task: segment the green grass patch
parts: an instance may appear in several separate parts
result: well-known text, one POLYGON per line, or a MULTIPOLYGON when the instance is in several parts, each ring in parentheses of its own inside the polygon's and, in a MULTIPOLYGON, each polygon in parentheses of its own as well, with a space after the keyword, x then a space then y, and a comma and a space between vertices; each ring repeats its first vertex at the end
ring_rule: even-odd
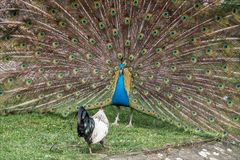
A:
MULTIPOLYGON (((0 159, 52 159, 50 160, 59 159, 95 159, 99 158, 98 155, 89 155, 87 145, 83 139, 78 138, 76 130, 76 121, 74 119, 73 130, 70 129, 69 123, 72 118, 72 116, 65 118, 61 118, 60 116, 51 114, 45 114, 31 113, 33 114, 12 115, 0 117, 0 159), (53 144, 57 144, 51 152, 50 149, 53 144)), ((120 112, 120 126, 111 126, 110 130, 105 142, 108 148, 103 150, 99 144, 93 145, 93 153, 110 155, 142 150, 149 149, 160 148, 167 145, 176 145, 188 142, 201 140, 207 138, 188 132, 184 132, 183 130, 165 122, 162 122, 137 112, 134 112, 133 121, 134 128, 126 128, 129 118, 130 110, 127 107, 120 112)), ((113 122, 117 111, 115 107, 107 107, 105 111, 111 123, 113 122)), ((97 111, 95 110, 90 112, 91 116, 97 111)))

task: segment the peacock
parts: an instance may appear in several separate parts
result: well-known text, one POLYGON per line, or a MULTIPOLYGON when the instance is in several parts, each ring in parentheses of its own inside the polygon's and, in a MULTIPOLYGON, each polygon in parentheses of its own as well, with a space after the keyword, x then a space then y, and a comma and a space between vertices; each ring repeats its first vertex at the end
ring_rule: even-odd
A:
MULTIPOLYGON (((127 107, 131 110, 130 121, 128 126, 132 126, 133 111, 138 111, 174 125, 187 131, 212 132, 231 139, 236 142, 240 142, 240 11, 238 5, 227 5, 221 0, 88 0, 1 0, 0 5, 0 115, 27 112, 50 112, 59 113, 65 116, 77 111, 79 106, 84 106, 85 110, 95 109, 108 106, 127 107)), ((119 123, 119 111, 114 123, 119 123)))

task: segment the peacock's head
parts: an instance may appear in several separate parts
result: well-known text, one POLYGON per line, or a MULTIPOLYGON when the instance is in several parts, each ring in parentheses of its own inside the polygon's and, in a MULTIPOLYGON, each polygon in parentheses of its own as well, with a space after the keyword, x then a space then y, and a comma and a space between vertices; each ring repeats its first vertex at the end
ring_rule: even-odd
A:
POLYGON ((125 65, 126 64, 123 63, 119 64, 120 72, 120 74, 123 74, 123 72, 125 65))
POLYGON ((119 65, 120 70, 123 70, 125 66, 126 65, 122 63, 120 64, 119 65))

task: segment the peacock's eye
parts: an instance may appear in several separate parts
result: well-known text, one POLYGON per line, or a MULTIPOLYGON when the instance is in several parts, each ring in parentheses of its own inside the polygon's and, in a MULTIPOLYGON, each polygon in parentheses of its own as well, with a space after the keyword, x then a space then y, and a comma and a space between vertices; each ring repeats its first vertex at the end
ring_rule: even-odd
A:
POLYGON ((106 49, 112 49, 113 47, 112 43, 108 43, 106 47, 108 48, 106 49))
POLYGON ((76 44, 80 41, 76 38, 72 38, 71 41, 73 44, 76 44))
POLYGON ((15 17, 19 15, 19 9, 12 9, 8 11, 8 12, 11 17, 15 17))
POLYGON ((59 26, 63 28, 66 27, 67 23, 64 21, 60 21, 59 24, 59 26))
POLYGON ((125 25, 129 25, 131 23, 131 19, 129 17, 125 17, 124 21, 125 25))
POLYGON ((87 25, 88 24, 88 20, 86 18, 82 18, 80 21, 82 25, 87 25))
POLYGON ((49 12, 50 12, 51 15, 55 16, 58 12, 58 10, 53 8, 51 8, 49 12))
POLYGON ((161 15, 163 15, 163 17, 168 18, 169 16, 169 12, 165 12, 161 15))
POLYGON ((144 56, 147 52, 147 49, 145 48, 141 50, 140 55, 144 56))
POLYGON ((4 94, 4 92, 1 88, 0 90, 0 96, 3 96, 4 94))
POLYGON ((88 53, 87 55, 87 59, 90 60, 93 58, 93 54, 92 53, 88 53))
POLYGON ((74 9, 78 9, 80 5, 79 4, 78 2, 72 2, 71 7, 74 9))
POLYGON ((113 7, 110 12, 112 16, 115 16, 117 13, 115 9, 113 7))
POLYGON ((130 61, 132 61, 136 58, 135 57, 134 55, 130 55, 129 58, 130 61))
POLYGON ((137 36, 138 41, 139 40, 143 40, 144 36, 144 34, 143 33, 139 33, 137 36))
POLYGON ((27 19, 26 21, 25 19, 25 25, 27 28, 31 28, 33 25, 33 23, 31 19, 27 19))
POLYGON ((89 42, 91 45, 95 45, 96 44, 96 40, 92 38, 91 39, 90 37, 89 42))
POLYGON ((123 54, 122 53, 118 53, 117 56, 118 59, 122 59, 123 58, 123 54))
POLYGON ((131 43, 130 40, 126 40, 125 42, 125 46, 128 47, 130 47, 131 43))
POLYGON ((182 21, 186 21, 188 17, 189 16, 183 15, 181 18, 182 21))
POLYGON ((96 10, 97 8, 98 10, 101 6, 101 3, 99 1, 95 1, 97 2, 94 2, 96 10))
POLYGON ((207 32, 207 28, 205 27, 201 27, 201 32, 203 33, 207 32))
POLYGON ((60 42, 56 42, 58 41, 52 43, 53 48, 56 48, 60 46, 60 42))
POLYGON ((119 35, 119 31, 117 29, 113 29, 112 32, 113 37, 114 36, 118 36, 119 35))
POLYGON ((99 29, 103 30, 104 28, 105 30, 106 25, 102 22, 99 22, 99 29))
POLYGON ((240 90, 240 83, 238 83, 235 85, 236 89, 240 90))
POLYGON ((155 37, 159 35, 159 30, 158 29, 154 29, 151 34, 152 34, 153 37, 155 37))
POLYGON ((174 73, 175 72, 177 68, 174 64, 172 67, 171 65, 171 69, 174 73))
POLYGON ((196 57, 192 57, 191 60, 192 63, 196 63, 197 62, 197 58, 196 57))
POLYGON ((46 34, 46 33, 42 31, 43 32, 39 32, 37 35, 38 39, 42 39, 41 40, 45 38, 46 34))
POLYGON ((144 19, 147 21, 150 21, 152 17, 152 14, 148 13, 149 14, 145 15, 144 19))
POLYGON ((139 2, 138 0, 134 0, 133 3, 133 4, 135 7, 138 6, 139 2))

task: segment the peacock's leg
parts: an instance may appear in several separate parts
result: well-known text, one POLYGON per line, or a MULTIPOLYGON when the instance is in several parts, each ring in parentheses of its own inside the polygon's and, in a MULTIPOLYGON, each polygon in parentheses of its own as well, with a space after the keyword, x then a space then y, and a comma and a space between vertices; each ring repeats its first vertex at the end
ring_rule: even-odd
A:
POLYGON ((119 118, 120 110, 120 106, 117 106, 118 112, 116 117, 114 123, 111 124, 114 125, 118 125, 118 121, 121 120, 119 118))
POLYGON ((125 127, 133 127, 132 123, 133 113, 133 109, 131 108, 130 107, 131 111, 129 124, 125 127))

